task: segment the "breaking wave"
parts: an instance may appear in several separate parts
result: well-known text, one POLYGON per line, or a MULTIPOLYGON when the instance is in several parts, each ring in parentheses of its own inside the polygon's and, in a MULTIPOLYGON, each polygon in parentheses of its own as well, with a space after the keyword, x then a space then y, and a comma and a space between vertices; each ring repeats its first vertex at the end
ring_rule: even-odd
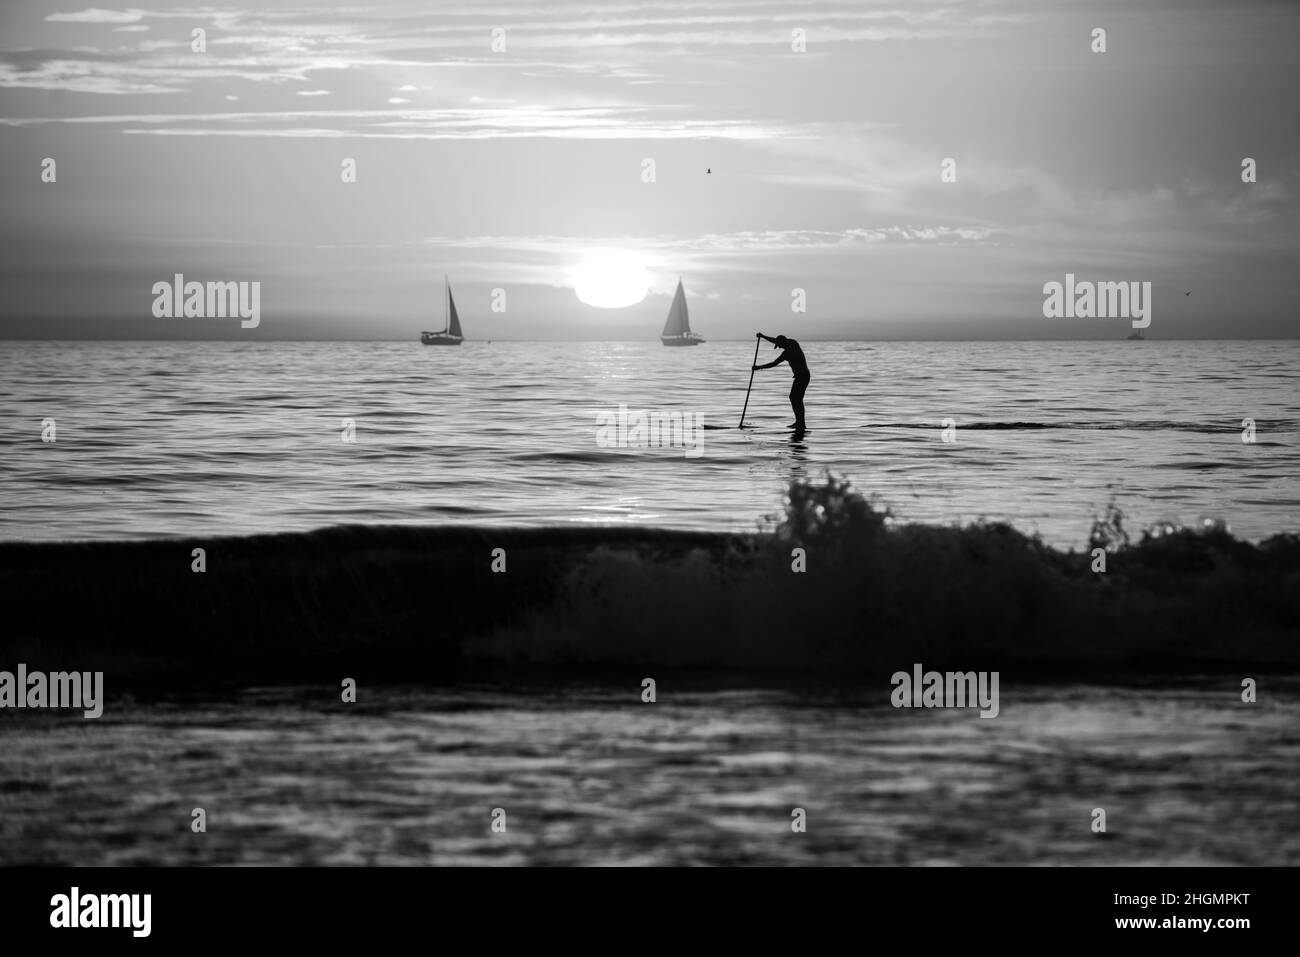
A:
POLYGON ((791 485, 784 515, 760 533, 728 534, 629 528, 338 527, 312 532, 214 540, 0 545, 0 593, 11 622, 0 639, 0 667, 104 669, 107 680, 258 681, 293 683, 347 677, 428 682, 531 667, 692 668, 838 673, 911 667, 1094 667, 1120 674, 1147 666, 1300 665, 1300 536, 1282 533, 1257 545, 1234 538, 1223 527, 1151 529, 1131 543, 1116 509, 1097 521, 1087 549, 1061 552, 1002 523, 949 527, 900 524, 832 476, 823 483, 791 485), (205 548, 206 572, 192 571, 195 548, 205 548))

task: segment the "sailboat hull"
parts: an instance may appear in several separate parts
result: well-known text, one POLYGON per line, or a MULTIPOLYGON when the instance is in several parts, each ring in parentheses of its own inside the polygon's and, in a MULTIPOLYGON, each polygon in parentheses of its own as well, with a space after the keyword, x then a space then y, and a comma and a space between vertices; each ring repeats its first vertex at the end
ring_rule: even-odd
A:
POLYGON ((693 346, 701 344, 705 341, 703 338, 693 334, 683 336, 661 336, 661 341, 664 346, 693 346))
POLYGON ((421 337, 421 342, 427 346, 457 346, 461 345, 463 341, 463 337, 457 337, 451 336, 445 333, 423 333, 421 337))

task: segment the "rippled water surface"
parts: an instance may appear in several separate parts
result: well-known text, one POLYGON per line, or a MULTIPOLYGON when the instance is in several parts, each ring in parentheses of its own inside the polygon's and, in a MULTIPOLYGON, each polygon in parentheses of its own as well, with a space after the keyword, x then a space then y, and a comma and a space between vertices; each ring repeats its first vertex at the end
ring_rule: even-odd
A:
POLYGON ((118 704, 98 720, 10 711, 0 728, 0 863, 625 864, 829 863, 894 864, 1297 864, 1300 852, 1300 679, 1266 678, 1258 705, 1241 704, 1238 675, 1164 680, 1158 689, 1020 684, 1004 673, 998 718, 982 720, 974 710, 894 710, 884 694, 810 688, 682 689, 663 679, 654 705, 640 702, 640 686, 573 685, 546 690, 363 688, 359 705, 342 705, 331 688, 255 690, 207 702, 118 704), (207 810, 207 834, 189 830, 194 807, 207 810), (1089 830, 1096 807, 1107 810, 1107 836, 1089 830), (791 811, 807 812, 807 833, 792 833, 791 811), (505 810, 506 833, 490 830, 494 808, 505 810))
POLYGON ((426 348, 416 343, 0 342, 0 537, 8 539, 129 538, 300 530, 345 523, 465 522, 506 525, 628 523, 685 528, 752 529, 759 517, 778 509, 788 480, 835 469, 907 520, 948 522, 1004 518, 1061 546, 1083 546, 1092 520, 1114 500, 1136 525, 1217 517, 1247 539, 1300 528, 1300 342, 1117 342, 1033 343, 804 343, 814 376, 807 397, 810 432, 797 442, 787 433, 789 374, 782 368, 758 373, 748 410, 755 430, 736 431, 754 349, 752 342, 716 342, 692 349, 666 349, 656 343, 468 343, 457 349, 426 348), (596 444, 597 412, 636 410, 700 413, 706 426, 701 455, 688 458, 680 448, 607 449, 596 444), (342 441, 343 419, 355 420, 356 443, 342 441), (1242 443, 1243 419, 1256 423, 1256 442, 1242 443), (40 441, 45 419, 54 419, 56 442, 40 441), (956 423, 955 442, 942 442, 942 421, 956 423))

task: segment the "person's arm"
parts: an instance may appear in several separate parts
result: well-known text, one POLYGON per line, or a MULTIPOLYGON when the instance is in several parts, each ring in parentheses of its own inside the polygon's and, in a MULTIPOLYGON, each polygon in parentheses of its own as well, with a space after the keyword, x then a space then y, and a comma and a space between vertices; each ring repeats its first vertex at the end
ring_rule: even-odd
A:
POLYGON ((759 365, 754 365, 752 369, 757 370, 771 368, 783 362, 788 361, 789 357, 787 352, 783 351, 779 357, 771 362, 759 365))
POLYGON ((762 339, 766 340, 775 344, 776 341, 775 338, 771 337, 765 335, 760 332, 756 333, 756 337, 762 339))

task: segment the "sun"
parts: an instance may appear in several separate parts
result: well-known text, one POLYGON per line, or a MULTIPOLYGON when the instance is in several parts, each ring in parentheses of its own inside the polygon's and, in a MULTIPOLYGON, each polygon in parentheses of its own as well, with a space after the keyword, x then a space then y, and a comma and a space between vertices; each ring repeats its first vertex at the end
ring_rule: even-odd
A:
POLYGON ((620 308, 636 304, 644 299, 653 280, 640 255, 632 251, 613 249, 606 249, 586 254, 581 262, 568 271, 578 299, 588 305, 601 308, 620 308))

